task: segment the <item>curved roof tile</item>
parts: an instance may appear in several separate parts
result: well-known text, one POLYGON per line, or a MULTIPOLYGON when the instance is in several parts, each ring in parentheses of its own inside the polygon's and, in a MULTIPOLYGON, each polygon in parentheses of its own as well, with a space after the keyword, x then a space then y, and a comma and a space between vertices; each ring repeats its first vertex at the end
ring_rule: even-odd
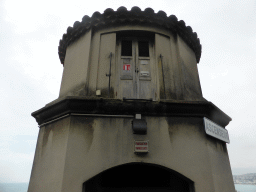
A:
POLYGON ((106 26, 112 26, 122 24, 147 24, 159 26, 178 34, 188 45, 195 53, 198 64, 201 56, 201 51, 202 47, 199 39, 196 32, 194 32, 190 26, 186 26, 185 22, 182 20, 178 21, 177 17, 175 15, 171 15, 168 17, 164 11, 160 11, 156 14, 153 9, 147 8, 143 11, 138 7, 134 7, 128 12, 127 8, 122 6, 115 11, 110 8, 106 9, 103 14, 96 12, 93 13, 92 18, 86 15, 82 18, 82 22, 76 21, 73 25, 73 27, 68 27, 66 32, 63 36, 59 43, 58 51, 60 60, 63 65, 64 61, 67 47, 73 42, 75 41, 88 31, 91 28, 98 28, 106 26))

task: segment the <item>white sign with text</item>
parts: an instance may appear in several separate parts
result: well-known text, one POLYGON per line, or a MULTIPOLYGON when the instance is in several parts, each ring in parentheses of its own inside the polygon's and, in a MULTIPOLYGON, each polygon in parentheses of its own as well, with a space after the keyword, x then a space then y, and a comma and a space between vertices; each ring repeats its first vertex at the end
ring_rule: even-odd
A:
POLYGON ((230 143, 228 132, 225 128, 222 127, 205 117, 204 118, 204 122, 206 134, 207 134, 218 139, 223 141, 227 143, 230 143))
POLYGON ((134 152, 137 153, 147 153, 148 151, 148 141, 136 141, 134 142, 135 146, 134 152))

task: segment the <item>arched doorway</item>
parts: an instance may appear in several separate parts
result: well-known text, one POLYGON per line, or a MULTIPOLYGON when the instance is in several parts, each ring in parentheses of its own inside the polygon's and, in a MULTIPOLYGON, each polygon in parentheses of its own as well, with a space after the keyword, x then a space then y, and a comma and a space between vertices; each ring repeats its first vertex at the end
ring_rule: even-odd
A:
POLYGON ((112 168, 105 171, 99 174, 85 182, 83 188, 83 192, 168 192, 194 192, 194 185, 192 181, 176 172, 161 166, 153 165, 155 164, 137 163, 131 163, 112 168))

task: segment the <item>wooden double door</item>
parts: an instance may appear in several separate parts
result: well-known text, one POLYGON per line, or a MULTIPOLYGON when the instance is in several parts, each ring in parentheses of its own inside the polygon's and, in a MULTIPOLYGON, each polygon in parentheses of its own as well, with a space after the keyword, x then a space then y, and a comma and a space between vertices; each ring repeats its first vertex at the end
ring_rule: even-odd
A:
POLYGON ((119 85, 121 92, 121 97, 127 99, 150 99, 155 100, 155 84, 154 80, 155 76, 154 63, 155 59, 154 58, 154 51, 153 46, 154 42, 149 38, 137 37, 122 37, 118 42, 118 52, 117 52, 120 77, 119 75, 119 79, 120 83, 119 85))

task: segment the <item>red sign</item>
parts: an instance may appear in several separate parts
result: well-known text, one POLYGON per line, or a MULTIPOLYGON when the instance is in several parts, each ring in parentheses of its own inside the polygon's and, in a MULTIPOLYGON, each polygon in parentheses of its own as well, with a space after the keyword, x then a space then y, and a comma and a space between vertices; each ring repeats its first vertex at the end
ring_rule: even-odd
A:
POLYGON ((123 66, 123 70, 126 71, 130 71, 130 66, 132 65, 128 64, 124 64, 123 66))

